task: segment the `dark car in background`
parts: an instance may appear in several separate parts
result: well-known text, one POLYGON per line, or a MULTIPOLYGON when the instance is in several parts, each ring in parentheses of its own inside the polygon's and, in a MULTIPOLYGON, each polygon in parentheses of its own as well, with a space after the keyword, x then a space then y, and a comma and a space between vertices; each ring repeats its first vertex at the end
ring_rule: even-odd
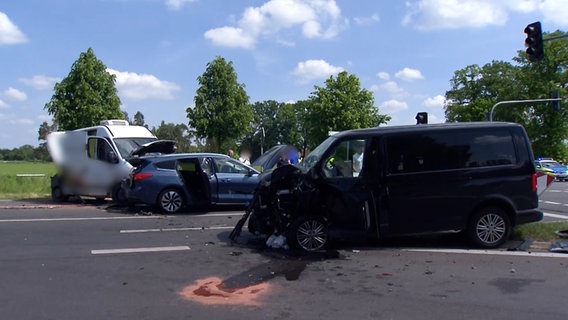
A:
POLYGON ((247 204, 252 198, 253 192, 258 182, 258 171, 240 162, 225 155, 206 153, 197 153, 193 154, 175 154, 158 156, 142 157, 132 160, 134 167, 128 179, 124 180, 122 186, 129 204, 144 204, 154 206, 167 213, 176 213, 185 208, 199 207, 220 204, 247 204))

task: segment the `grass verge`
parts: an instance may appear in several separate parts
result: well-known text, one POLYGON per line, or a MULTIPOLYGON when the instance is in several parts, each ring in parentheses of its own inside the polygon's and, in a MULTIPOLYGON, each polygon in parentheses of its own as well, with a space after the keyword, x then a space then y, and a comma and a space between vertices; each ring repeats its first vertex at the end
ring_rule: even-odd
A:
POLYGON ((41 198, 46 197, 50 195, 50 177, 56 173, 57 169, 53 163, 43 162, 0 162, 0 199, 18 199, 41 198), (30 175, 43 175, 41 176, 28 176, 30 175), (22 175, 29 175, 27 176, 20 176, 22 175))
POLYGON ((555 231, 568 229, 568 222, 541 222, 537 223, 533 223, 520 225, 514 228, 511 239, 520 240, 524 240, 530 238, 534 239, 536 241, 552 241, 561 239, 555 233, 555 231))

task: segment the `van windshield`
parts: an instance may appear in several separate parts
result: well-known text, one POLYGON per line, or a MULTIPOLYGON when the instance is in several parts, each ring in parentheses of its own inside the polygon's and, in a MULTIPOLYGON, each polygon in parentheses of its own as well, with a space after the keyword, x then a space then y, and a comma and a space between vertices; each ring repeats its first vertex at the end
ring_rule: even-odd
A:
POLYGON ((309 170, 315 166, 315 165, 333 142, 337 139, 336 138, 332 136, 323 141, 323 142, 307 155, 301 163, 302 167, 306 169, 307 170, 309 170))
POLYGON ((143 145, 147 143, 152 142, 157 140, 156 138, 152 138, 146 137, 148 138, 115 138, 114 141, 122 158, 127 158, 131 153, 139 148, 143 145))

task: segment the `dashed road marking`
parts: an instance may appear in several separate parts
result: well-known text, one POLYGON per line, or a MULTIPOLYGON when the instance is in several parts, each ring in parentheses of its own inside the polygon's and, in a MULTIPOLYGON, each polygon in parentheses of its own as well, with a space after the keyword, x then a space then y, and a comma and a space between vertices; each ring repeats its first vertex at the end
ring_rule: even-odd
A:
POLYGON ((555 214, 551 213, 544 213, 542 214, 546 217, 555 218, 559 219, 568 220, 568 216, 564 215, 555 214))
POLYGON ((554 205, 562 205, 562 203, 550 201, 542 201, 542 203, 554 205))
POLYGON ((463 254, 486 255, 515 256, 528 257, 539 257, 562 258, 568 258, 568 254, 562 253, 536 252, 515 251, 479 250, 457 249, 402 249, 402 251, 414 252, 437 253, 463 254))
POLYGON ((227 230, 232 229, 235 227, 233 226, 213 226, 211 227, 192 227, 170 228, 162 228, 144 229, 140 229, 120 230, 120 233, 126 233, 124 234, 133 233, 139 233, 162 232, 168 232, 189 231, 193 231, 216 230, 227 230))
POLYGON ((135 248, 109 249, 91 250, 92 255, 112 254, 135 253, 161 252, 176 251, 183 251, 190 250, 190 246, 170 246, 168 247, 157 247, 135 248))
POLYGON ((70 221, 78 221, 101 220, 117 220, 140 219, 159 219, 169 217, 167 216, 127 216, 123 217, 93 217, 71 218, 41 218, 19 219, 0 219, 0 223, 5 223, 26 222, 47 222, 70 221))

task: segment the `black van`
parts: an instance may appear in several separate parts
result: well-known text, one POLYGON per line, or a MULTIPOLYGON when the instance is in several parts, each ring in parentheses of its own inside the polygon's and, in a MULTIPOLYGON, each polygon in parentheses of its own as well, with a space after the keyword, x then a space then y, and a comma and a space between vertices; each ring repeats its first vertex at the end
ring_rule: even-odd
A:
POLYGON ((510 123, 485 122, 385 127, 346 131, 331 136, 311 152, 304 160, 301 166, 285 166, 262 174, 253 202, 249 209, 249 230, 256 234, 285 235, 289 245, 310 251, 324 247, 331 236, 344 234, 373 238, 454 231, 466 233, 476 246, 486 248, 498 247, 507 240, 513 226, 541 220, 544 214, 539 210, 534 159, 526 132, 521 125, 510 123))

